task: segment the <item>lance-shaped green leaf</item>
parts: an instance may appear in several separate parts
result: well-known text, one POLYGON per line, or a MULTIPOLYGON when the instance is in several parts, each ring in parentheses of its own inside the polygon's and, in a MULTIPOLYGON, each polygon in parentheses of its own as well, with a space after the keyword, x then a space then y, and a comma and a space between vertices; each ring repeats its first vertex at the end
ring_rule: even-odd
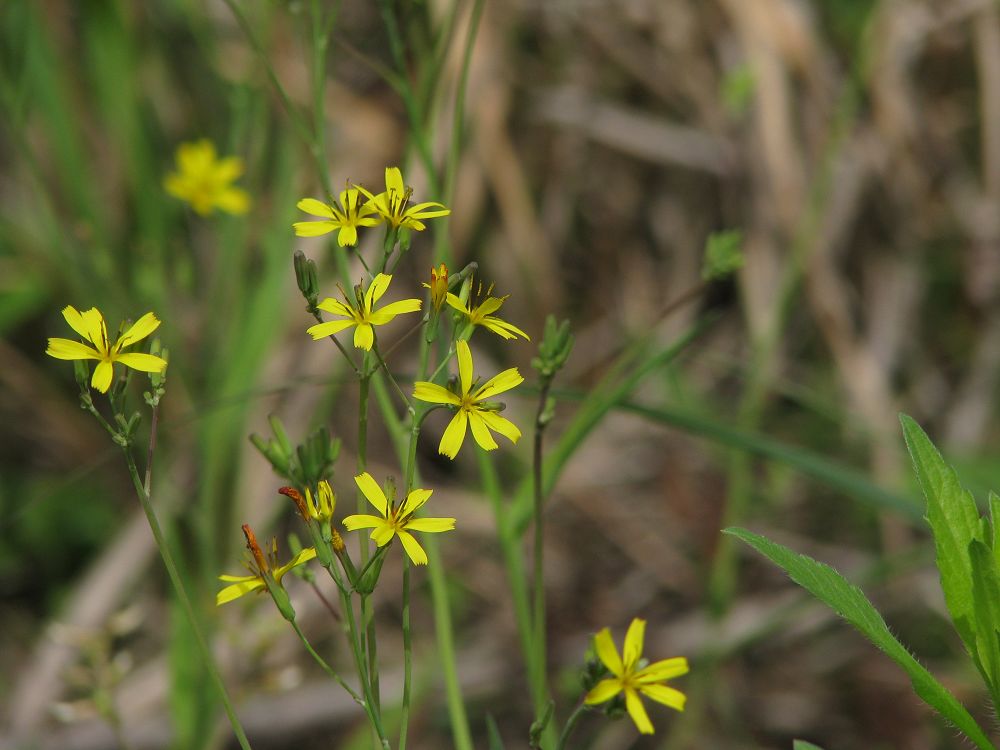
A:
POLYGON ((969 553, 972 571, 974 606, 974 624, 983 677, 989 689, 995 706, 1000 705, 998 685, 1000 681, 1000 638, 997 633, 1000 626, 1000 580, 993 556, 993 552, 987 544, 975 539, 969 546, 969 553))
POLYGON ((972 495, 961 487, 955 471, 947 464, 933 444, 917 423, 906 415, 900 415, 905 441, 927 503, 927 519, 932 529, 936 551, 936 561, 947 606, 955 627, 981 672, 983 668, 982 661, 978 653, 973 625, 973 593, 972 570, 968 552, 970 543, 979 536, 981 529, 979 513, 972 495))
POLYGON ((857 629, 906 671, 917 695, 969 738, 981 750, 995 750, 983 731, 960 702, 923 667, 891 633, 882 617, 860 589, 852 585, 833 568, 744 529, 730 528, 724 531, 741 539, 787 572, 794 581, 826 604, 857 629))

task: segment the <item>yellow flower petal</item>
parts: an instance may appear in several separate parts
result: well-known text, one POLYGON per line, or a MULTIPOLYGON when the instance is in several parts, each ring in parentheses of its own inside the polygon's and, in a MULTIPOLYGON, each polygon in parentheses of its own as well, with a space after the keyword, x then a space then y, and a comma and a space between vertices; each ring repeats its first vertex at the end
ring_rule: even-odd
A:
POLYGON ((367 323, 359 323, 355 331, 353 343, 354 347, 370 351, 374 342, 374 332, 372 326, 367 323))
POLYGON ((250 194, 240 188, 228 187, 217 192, 214 202, 217 207, 229 213, 236 215, 241 215, 248 212, 251 204, 250 194))
POLYGON ((489 380, 478 389, 473 396, 475 401, 483 401, 517 386, 524 381, 517 368, 515 367, 503 371, 489 380))
POLYGON ((354 531, 366 528, 375 528, 385 525, 385 518, 364 514, 356 514, 348 516, 343 519, 343 524, 348 531, 354 531))
POLYGON ((461 405, 461 399, 455 394, 440 385, 425 381, 416 381, 414 385, 413 397, 420 400, 431 403, 456 405, 461 405))
POLYGON ((101 355, 96 350, 89 346, 80 342, 61 338, 48 338, 48 346, 45 353, 57 359, 72 360, 101 359, 101 355))
POLYGON ((371 324, 376 325, 382 325, 389 322, 397 315, 419 311, 423 301, 413 298, 391 303, 371 313, 368 319, 371 324))
POLYGON ((341 247, 353 246, 357 244, 358 238, 358 234, 356 226, 348 225, 343 225, 338 234, 338 245, 341 247))
POLYGON ((388 501, 382 489, 369 472, 364 472, 354 478, 357 485, 361 492, 384 518, 388 512, 388 501))
POLYGON ((295 205, 298 209, 312 215, 323 217, 329 219, 335 219, 337 218, 334 212, 328 204, 313 198, 303 198, 295 205))
POLYGON ((616 647, 614 644, 609 628, 603 628, 594 638, 594 648, 597 655, 608 670, 617 677, 622 677, 624 673, 624 668, 616 647))
POLYGON ((233 584, 224 588, 217 593, 217 606, 234 600, 247 594, 265 587, 263 580, 258 577, 251 577, 247 581, 233 584))
POLYGON ((641 734, 653 734, 654 730, 653 726, 649 719, 648 715, 636 691, 630 688, 626 688, 625 693, 626 709, 641 734))
POLYGON ((307 332, 315 341, 337 333, 356 324, 354 320, 335 320, 313 325, 308 328, 307 332))
POLYGON ((497 449, 499 446, 493 438, 484 421, 480 412, 475 410, 468 413, 468 418, 471 428, 473 436, 478 445, 485 450, 489 451, 497 449))
POLYGON ((398 534, 400 541, 411 561, 416 565, 425 565, 429 562, 425 551, 413 536, 405 531, 399 531, 398 534))
POLYGON ((461 389, 463 394, 468 394, 472 385, 473 371, 473 362, 470 347, 466 341, 461 340, 456 343, 456 350, 460 380, 461 389))
POLYGON ((465 437, 468 419, 466 412, 463 410, 459 410, 446 428, 439 444, 439 453, 443 454, 452 459, 454 459, 461 447, 465 437))
POLYGON ((668 686, 656 684, 657 685, 641 685, 636 688, 644 695, 655 701, 668 706, 678 711, 683 711, 686 703, 686 696, 680 691, 668 686))
POLYGON ((124 332, 119 338, 114 347, 116 351, 120 351, 125 348, 147 337, 160 326, 160 321, 153 312, 149 312, 144 315, 124 332))
POLYGON ((606 702, 623 690, 619 679, 604 679, 597 683, 586 695, 584 701, 586 704, 591 705, 606 702))
POLYGON ((468 307, 462 303, 459 297, 453 293, 448 292, 446 298, 447 303, 453 308, 458 311, 468 315, 470 312, 468 307))
POLYGON ((371 535, 371 539, 380 547, 385 546, 393 537, 396 533, 396 529, 391 524, 384 522, 380 526, 375 528, 371 535))
POLYGON ((434 202, 426 202, 412 206, 406 210, 406 216, 417 219, 434 218, 442 216, 450 215, 451 211, 442 204, 434 202))
POLYGON ((167 361, 159 356, 141 353, 126 353, 118 356, 115 361, 133 369, 144 372, 163 372, 167 366, 167 361))
POLYGON ((622 655, 624 667, 627 672, 631 672, 638 661, 641 657, 643 646, 646 621, 639 618, 634 618, 630 625, 625 638, 622 655))
POLYGON ((636 672, 635 677, 637 684, 659 682, 686 674, 689 670, 687 659, 683 657, 676 657, 655 662, 636 672))
POLYGON ((456 518, 420 518, 408 521, 405 528, 410 531, 437 533, 454 530, 456 522, 456 518))
POLYGON ((489 428, 499 433, 511 441, 512 443, 517 444, 521 436, 521 431, 514 423, 494 412, 486 411, 482 411, 477 412, 489 428))
POLYGON ((318 309, 334 314, 343 316, 349 318, 354 318, 353 310, 338 300, 331 298, 326 298, 317 305, 318 309))
POLYGON ((111 363, 107 361, 100 361, 95 368, 91 380, 91 386, 103 393, 107 393, 113 378, 113 367, 111 363))
POLYGON ((399 511, 399 517, 404 518, 415 513, 425 504, 432 494, 434 490, 426 489, 414 489, 408 495, 399 511))
POLYGON ((66 306, 62 311, 63 317, 73 330, 82 337, 92 341, 90 337, 91 331, 91 324, 86 320, 84 315, 71 306, 66 306))
POLYGON ((508 340, 520 336, 530 341, 530 337, 523 331, 514 325, 493 316, 487 316, 480 322, 484 327, 508 340))
POLYGON ((339 224, 335 222, 326 220, 319 221, 310 221, 296 222, 292 225, 296 236, 305 237, 312 237, 321 236, 329 233, 338 228, 339 224))
POLYGON ((405 188, 399 167, 387 167, 385 170, 385 182, 387 192, 392 191, 400 195, 405 192, 405 188))
POLYGON ((391 281, 392 276, 382 273, 378 273, 374 279, 365 294, 364 301, 365 312, 369 314, 372 312, 373 305, 384 295, 391 281))

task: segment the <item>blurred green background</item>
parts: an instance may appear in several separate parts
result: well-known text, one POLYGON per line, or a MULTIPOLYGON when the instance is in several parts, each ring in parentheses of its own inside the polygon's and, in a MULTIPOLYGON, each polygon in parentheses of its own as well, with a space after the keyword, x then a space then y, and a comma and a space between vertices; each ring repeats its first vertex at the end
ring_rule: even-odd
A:
MULTIPOLYGON (((1000 487, 995 422, 1000 355, 1000 14, 994 1, 595 0, 371 3, 4 0, 0 9, 0 748, 114 748, 100 705, 110 694, 134 748, 226 747, 227 732, 170 591, 118 451, 80 408, 71 366, 43 356, 46 336, 69 336, 60 308, 99 306, 111 323, 155 310, 172 357, 153 490, 256 748, 366 747, 359 711, 322 679, 265 600, 214 611, 215 575, 238 570, 243 520, 283 537, 294 524, 277 479, 246 439, 277 413, 295 441, 324 423, 345 441, 334 486, 350 496, 356 391, 331 348, 311 342, 290 259, 301 248, 325 270, 324 294, 333 294, 337 268, 361 275, 355 258, 325 241, 294 238, 295 201, 356 181, 378 187, 385 165, 400 164, 419 201, 447 199, 453 215, 418 237, 397 272, 401 290, 427 278, 434 259, 456 269, 473 260, 508 300, 506 316, 538 340, 546 313, 571 319, 577 336, 550 439, 559 479, 549 503, 546 548, 551 672, 562 718, 577 701, 580 659, 596 629, 646 617, 649 657, 689 656, 688 712, 652 711, 657 735, 639 740, 630 722, 588 717, 575 735, 578 748, 788 748, 797 736, 829 748, 950 748, 955 737, 915 698, 899 669, 765 563, 717 532, 738 522, 834 565, 865 586, 897 634, 987 725, 986 697, 945 616, 919 500, 906 465, 896 414, 904 410, 921 422, 976 492, 1000 487), (244 160, 253 207, 247 217, 197 216, 161 188, 178 143, 204 138, 244 160), (746 264, 733 280, 699 286, 703 250, 712 231, 742 230, 746 264), (315 55, 316 10, 333 20, 329 48, 315 55), (663 355, 698 323, 679 357, 663 355), (386 17, 397 25, 402 46, 395 55, 386 17)), ((505 576, 475 454, 448 463, 435 454, 440 422, 432 417, 419 457, 441 514, 459 517, 459 533, 443 542, 463 683, 477 746, 486 746, 485 716, 492 713, 509 747, 524 747, 531 712, 505 576)), ((436 665, 433 624, 423 575, 415 608, 418 680, 411 748, 450 746, 436 665)), ((399 688, 398 592, 388 588, 377 603, 387 694, 399 688)), ((292 593, 309 636, 337 661, 345 654, 318 601, 293 581, 292 593)), ((504 495, 512 498, 530 463, 530 440, 496 457, 504 495)), ((518 365, 527 376, 534 345, 478 341, 492 368, 518 365)), ((392 470, 391 447, 376 418, 369 453, 384 473, 392 470)), ((535 408, 530 387, 507 408, 526 427, 535 408)), ((394 353, 393 369, 414 372, 412 345, 394 353)))

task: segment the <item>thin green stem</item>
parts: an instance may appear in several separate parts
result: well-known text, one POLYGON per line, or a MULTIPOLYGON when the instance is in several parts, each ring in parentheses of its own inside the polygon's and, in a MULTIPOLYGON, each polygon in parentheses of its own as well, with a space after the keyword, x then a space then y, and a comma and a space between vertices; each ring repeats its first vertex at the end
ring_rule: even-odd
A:
POLYGON ((403 689, 398 746, 399 750, 405 750, 411 697, 412 675, 412 638, 410 616, 411 565, 408 557, 404 555, 403 560, 402 624, 404 657, 404 666, 403 689))
MULTIPOLYGON (((545 496, 543 484, 543 437, 546 424, 544 417, 552 381, 550 377, 543 377, 535 423, 533 454, 534 541, 533 558, 533 582, 534 590, 533 613, 533 630, 530 671, 534 685, 532 692, 535 699, 535 718, 540 721, 548 706, 550 700, 547 686, 546 621, 543 554, 544 550, 544 502, 545 496)), ((554 738, 553 724, 550 720, 545 732, 547 746, 554 738)))
POLYGON ((414 409, 409 399, 404 392, 389 369, 387 364, 379 351, 376 342, 372 349, 381 367, 394 387, 396 392, 406 409, 412 416, 414 409))
MULTIPOLYGON (((367 668, 375 707, 380 711, 380 695, 376 633, 372 608, 369 595, 361 594, 361 623, 364 636, 363 641, 364 651, 367 656, 367 668)), ((362 375, 359 381, 359 407, 357 459, 357 472, 361 475, 367 468, 367 442, 369 401, 371 374, 368 351, 366 352, 362 363, 362 375)), ((359 535, 360 558, 361 568, 365 567, 369 559, 370 551, 369 541, 363 535, 359 535)), ((357 495, 358 513, 364 513, 367 501, 359 488, 357 495)))
POLYGON ((169 577, 194 634, 203 662, 218 690, 226 713, 238 742, 243 750, 250 750, 251 747, 223 682, 212 654, 203 635, 181 577, 151 503, 151 483, 152 461, 156 443, 158 411, 154 406, 152 412, 145 481, 141 479, 133 456, 128 446, 123 446, 123 451, 134 486, 169 577))
POLYGON ((327 674, 339 684, 351 697, 357 704, 363 707, 374 725, 377 723, 369 705, 346 682, 315 650, 310 643, 295 620, 290 620, 291 625, 306 649, 313 658, 327 674))
POLYGON ((556 745, 556 750, 565 750, 568 741, 577 724, 586 711, 586 705, 582 700, 568 719, 560 736, 556 745))

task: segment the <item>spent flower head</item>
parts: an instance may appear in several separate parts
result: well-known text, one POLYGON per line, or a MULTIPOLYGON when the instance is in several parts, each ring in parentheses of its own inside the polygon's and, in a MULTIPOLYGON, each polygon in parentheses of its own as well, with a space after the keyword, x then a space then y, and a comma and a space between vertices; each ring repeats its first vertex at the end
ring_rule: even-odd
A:
POLYGON ((181 143, 176 152, 176 171, 168 174, 164 180, 164 187, 168 193, 188 203, 199 215, 206 216, 212 214, 216 208, 232 214, 245 214, 249 209, 251 201, 247 192, 230 184, 244 173, 243 159, 233 156, 218 159, 214 145, 208 138, 193 142, 181 143))
POLYGON ((434 202, 427 202, 410 205, 410 199, 412 195, 412 188, 405 186, 399 167, 386 167, 385 172, 385 191, 375 195, 359 184, 358 188, 368 199, 367 205, 377 213, 381 220, 394 229, 403 227, 420 232, 425 229, 425 224, 420 220, 450 215, 450 210, 440 203, 434 202))
POLYGON ((646 621, 635 617, 631 623, 624 642, 623 655, 619 655, 608 628, 602 630, 594 637, 594 648, 598 656, 612 676, 597 683, 586 695, 584 701, 589 705, 603 703, 624 692, 625 707, 639 731, 644 734, 653 734, 654 730, 639 694, 682 712, 686 701, 686 696, 679 691, 664 684, 666 680, 686 674, 688 670, 687 658, 679 657, 658 661, 642 667, 642 653, 646 621))
POLYGON ((382 489, 369 473, 365 472, 355 477, 356 484, 372 506, 379 512, 380 516, 359 514, 346 517, 342 523, 350 531, 372 527, 371 538, 379 548, 390 542, 397 535, 407 555, 415 565, 425 565, 428 561, 425 551, 412 535, 413 531, 435 533, 455 529, 455 518, 415 518, 415 513, 427 502, 433 491, 428 489, 413 489, 400 505, 388 499, 382 489))
POLYGON ((510 368, 498 374, 473 391, 473 362, 470 348, 466 341, 460 339, 456 345, 461 393, 456 393, 434 383, 423 381, 415 382, 413 396, 422 401, 456 407, 457 411, 442 436, 439 446, 440 453, 454 460, 463 443, 467 429, 470 425, 474 439, 484 450, 495 450, 498 446, 492 435, 491 430, 498 432, 516 444, 521 436, 520 430, 510 421, 498 414, 492 404, 486 403, 491 398, 515 387, 524 381, 517 368, 510 368))
POLYGON ((297 208, 312 215, 322 217, 320 220, 296 222, 292 225, 297 236, 308 237, 320 236, 339 229, 338 244, 342 247, 356 245, 358 240, 358 227, 372 227, 380 223, 379 219, 373 216, 375 210, 369 202, 360 203, 360 191, 356 188, 348 188, 340 192, 339 203, 332 201, 327 203, 311 198, 304 198, 298 202, 297 208))
POLYGON ((463 303, 460 297, 452 293, 447 293, 447 301, 450 306, 468 318, 469 324, 473 326, 480 325, 506 339, 512 339, 520 336, 529 341, 529 336, 519 328, 491 314, 498 311, 509 296, 497 297, 491 296, 492 285, 484 291, 480 282, 476 295, 476 300, 463 303))
POLYGON ((373 326, 386 324, 399 314, 419 311, 421 307, 421 300, 414 298, 398 301, 377 309, 374 308, 375 303, 386 293, 392 276, 380 273, 373 280, 362 296, 359 285, 355 290, 356 300, 352 303, 344 293, 345 303, 329 298, 325 299, 316 306, 321 310, 347 319, 327 321, 312 326, 306 330, 316 340, 335 334, 349 327, 356 326, 354 334, 354 347, 370 351, 375 339, 373 326))
POLYGON ((259 545, 253 531, 247 523, 242 528, 247 541, 247 547, 250 553, 245 563, 251 575, 239 576, 224 574, 219 576, 219 580, 230 584, 217 593, 217 605, 227 603, 254 591, 268 589, 274 592, 274 587, 280 588, 283 576, 294 568, 316 557, 315 547, 308 547, 301 550, 285 565, 278 565, 276 540, 272 538, 269 553, 265 554, 259 545))
POLYGON ((61 338, 49 338, 46 354, 58 359, 69 360, 97 360, 90 385, 103 393, 107 392, 113 379, 113 364, 118 363, 136 370, 153 373, 163 372, 168 362, 163 358, 155 355, 136 352, 122 352, 126 348, 148 337, 161 323, 152 312, 147 313, 122 333, 112 345, 109 339, 105 320, 98 308, 92 308, 81 313, 72 306, 67 306, 61 312, 72 329, 88 343, 61 338))

